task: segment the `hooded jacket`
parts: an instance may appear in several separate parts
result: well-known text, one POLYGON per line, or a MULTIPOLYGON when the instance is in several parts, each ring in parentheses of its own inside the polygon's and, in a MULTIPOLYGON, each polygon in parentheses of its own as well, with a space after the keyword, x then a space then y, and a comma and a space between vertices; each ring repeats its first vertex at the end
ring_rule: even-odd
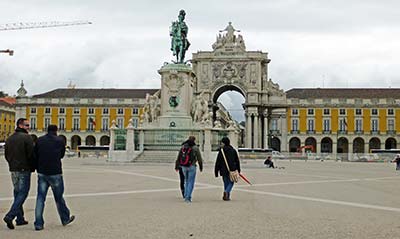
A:
POLYGON ((224 150, 224 153, 226 157, 227 162, 229 166, 230 171, 233 171, 238 170, 239 174, 241 171, 239 158, 236 150, 230 145, 224 145, 218 152, 217 159, 215 165, 215 177, 218 177, 218 175, 225 176, 229 176, 229 172, 226 166, 226 164, 222 154, 221 150, 224 150))
MULTIPOLYGON (((196 161, 199 165, 199 168, 201 172, 203 169, 203 163, 200 151, 194 141, 190 140, 187 140, 181 144, 183 148, 183 145, 187 144, 191 147, 192 147, 193 152, 193 156, 194 158, 192 162, 192 165, 196 165, 196 161)), ((178 170, 180 166, 180 164, 181 150, 180 150, 177 157, 175 164, 175 169, 178 170)))

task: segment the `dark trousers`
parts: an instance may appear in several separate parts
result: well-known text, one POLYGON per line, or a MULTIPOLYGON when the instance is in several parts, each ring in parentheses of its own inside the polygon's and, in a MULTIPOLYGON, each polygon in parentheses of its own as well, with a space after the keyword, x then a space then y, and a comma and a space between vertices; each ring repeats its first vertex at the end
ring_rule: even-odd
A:
POLYGON ((180 188, 182 193, 183 198, 184 197, 185 187, 184 188, 185 183, 185 179, 184 174, 181 167, 179 167, 180 184, 180 188))

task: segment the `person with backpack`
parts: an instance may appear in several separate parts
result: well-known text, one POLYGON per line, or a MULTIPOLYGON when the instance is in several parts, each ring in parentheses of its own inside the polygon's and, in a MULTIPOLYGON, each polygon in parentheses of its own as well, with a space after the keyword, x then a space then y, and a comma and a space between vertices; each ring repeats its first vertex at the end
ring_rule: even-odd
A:
POLYGON ((183 144, 179 152, 175 165, 175 169, 179 169, 180 166, 183 172, 184 180, 184 196, 185 202, 190 203, 192 200, 192 194, 194 187, 195 180, 196 174, 196 167, 197 169, 196 163, 198 163, 200 172, 202 172, 203 168, 203 164, 201 154, 199 148, 195 145, 195 136, 190 136, 183 144))
POLYGON ((234 184, 230 177, 230 173, 237 170, 239 174, 241 171, 240 167, 240 163, 237 151, 230 145, 230 141, 228 137, 223 137, 221 141, 224 145, 219 149, 215 165, 215 177, 218 177, 218 174, 222 176, 224 186, 223 201, 230 201, 230 194, 234 184))

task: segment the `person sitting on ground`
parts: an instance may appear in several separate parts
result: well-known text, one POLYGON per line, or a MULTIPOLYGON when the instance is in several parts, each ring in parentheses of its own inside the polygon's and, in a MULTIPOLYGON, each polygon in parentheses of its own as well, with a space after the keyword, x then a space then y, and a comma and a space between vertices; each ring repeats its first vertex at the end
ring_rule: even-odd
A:
POLYGON ((266 160, 264 161, 264 165, 269 168, 275 168, 274 164, 271 158, 271 156, 268 156, 266 160))

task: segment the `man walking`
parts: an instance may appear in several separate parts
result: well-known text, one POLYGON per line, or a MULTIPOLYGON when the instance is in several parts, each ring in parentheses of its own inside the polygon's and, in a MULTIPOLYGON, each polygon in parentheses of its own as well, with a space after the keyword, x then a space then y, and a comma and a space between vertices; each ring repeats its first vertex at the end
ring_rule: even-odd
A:
POLYGON ((175 165, 175 170, 181 166, 184 177, 184 196, 185 202, 191 203, 192 199, 192 194, 194 187, 195 180, 196 174, 196 162, 198 162, 200 171, 201 173, 203 169, 203 164, 201 154, 199 148, 195 145, 195 136, 190 136, 187 141, 184 142, 179 152, 175 165))
POLYGON ((16 125, 15 133, 6 140, 5 149, 5 157, 8 163, 14 190, 13 189, 14 200, 10 209, 3 219, 9 229, 14 229, 13 219, 16 218, 16 225, 19 226, 28 224, 24 217, 23 205, 28 195, 30 188, 31 174, 34 170, 33 157, 33 141, 31 137, 28 133, 29 125, 29 121, 24 118, 18 118, 16 125))
POLYGON ((68 208, 63 197, 64 189, 64 185, 62 173, 62 165, 61 160, 64 156, 65 152, 65 145, 63 139, 57 136, 57 125, 49 125, 47 129, 48 133, 38 139, 34 148, 34 152, 37 163, 38 185, 35 213, 35 230, 42 230, 44 226, 43 214, 47 192, 49 187, 52 189, 58 212, 63 226, 65 226, 72 222, 75 218, 75 216, 71 216, 68 208))

